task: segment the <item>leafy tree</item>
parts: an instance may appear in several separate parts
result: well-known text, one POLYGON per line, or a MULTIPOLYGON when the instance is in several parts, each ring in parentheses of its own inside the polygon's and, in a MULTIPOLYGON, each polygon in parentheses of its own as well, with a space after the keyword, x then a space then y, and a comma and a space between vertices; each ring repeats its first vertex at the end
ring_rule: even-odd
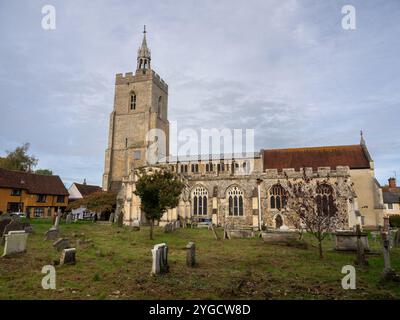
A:
POLYGON ((345 226, 347 221, 348 202, 353 201, 354 192, 353 185, 347 178, 340 182, 330 183, 329 178, 322 181, 316 181, 312 178, 307 176, 304 171, 302 178, 296 179, 292 182, 287 178, 286 199, 286 217, 297 229, 302 231, 304 229, 314 236, 318 240, 319 254, 320 258, 323 258, 322 242, 329 233, 345 226), (317 193, 317 188, 322 185, 328 186, 331 190, 331 195, 323 200, 317 193))
POLYGON ((141 198, 141 208, 145 214, 146 218, 150 221, 150 239, 153 239, 153 235, 154 221, 160 219, 167 210, 167 209, 174 208, 178 205, 180 196, 184 185, 179 179, 177 175, 167 170, 163 169, 147 170, 142 169, 137 172, 139 177, 136 183, 136 189, 134 193, 141 198))
POLYGON ((22 146, 18 147, 13 151, 6 151, 7 155, 8 156, 0 158, 0 167, 4 169, 31 172, 32 168, 37 165, 38 159, 32 155, 28 155, 28 150, 30 146, 29 142, 22 145, 22 146))
POLYGON ((100 213, 105 212, 111 212, 115 210, 116 206, 116 198, 117 194, 113 192, 98 191, 88 195, 83 198, 70 203, 67 207, 67 210, 70 210, 79 208, 82 206, 86 207, 89 210, 100 213))
POLYGON ((36 171, 35 169, 35 174, 44 175, 53 175, 53 174, 52 170, 48 169, 37 169, 36 171))

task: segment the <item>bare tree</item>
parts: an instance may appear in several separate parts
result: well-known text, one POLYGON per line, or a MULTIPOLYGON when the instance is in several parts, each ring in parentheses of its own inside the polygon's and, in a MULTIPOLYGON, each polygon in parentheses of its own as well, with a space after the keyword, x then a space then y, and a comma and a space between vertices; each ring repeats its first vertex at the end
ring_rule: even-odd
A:
POLYGON ((354 185, 347 179, 339 177, 340 181, 331 182, 329 177, 322 180, 317 180, 307 176, 304 170, 302 177, 290 181, 287 176, 286 201, 286 216, 289 222, 301 232, 304 229, 315 237, 318 242, 319 252, 320 258, 323 258, 322 242, 329 233, 344 227, 348 220, 348 212, 349 204, 353 199, 354 192, 352 186, 354 185))

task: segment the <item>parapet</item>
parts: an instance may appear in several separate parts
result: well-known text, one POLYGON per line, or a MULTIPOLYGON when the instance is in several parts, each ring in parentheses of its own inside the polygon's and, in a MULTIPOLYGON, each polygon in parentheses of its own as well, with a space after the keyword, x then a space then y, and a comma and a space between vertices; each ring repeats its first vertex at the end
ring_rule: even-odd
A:
POLYGON ((140 81, 153 80, 153 82, 157 84, 161 89, 167 92, 168 92, 168 86, 164 80, 155 72, 155 71, 151 70, 144 73, 138 72, 135 74, 132 72, 128 72, 124 74, 120 73, 116 74, 116 79, 115 83, 116 85, 127 84, 133 82, 140 81))
POLYGON ((350 168, 347 166, 338 166, 334 169, 327 167, 318 167, 316 171, 311 167, 300 168, 299 170, 295 170, 295 168, 284 168, 280 171, 277 169, 266 169, 264 172, 265 178, 278 178, 280 179, 288 177, 289 178, 301 178, 304 174, 308 177, 325 177, 332 176, 330 177, 346 176, 350 176, 350 168))

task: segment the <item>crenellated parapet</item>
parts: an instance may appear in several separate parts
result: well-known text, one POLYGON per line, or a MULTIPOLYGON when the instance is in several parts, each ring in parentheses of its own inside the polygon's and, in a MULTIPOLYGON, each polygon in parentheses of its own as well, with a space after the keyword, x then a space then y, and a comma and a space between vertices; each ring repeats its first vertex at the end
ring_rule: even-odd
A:
POLYGON ((334 169, 327 167, 318 167, 316 171, 313 168, 309 167, 304 168, 300 168, 300 170, 296 170, 293 168, 285 168, 280 171, 276 169, 266 169, 262 176, 268 179, 274 179, 297 178, 301 178, 304 174, 308 177, 313 178, 336 177, 346 177, 350 176, 350 168, 347 166, 338 166, 334 169))
POLYGON ((163 90, 167 92, 168 92, 168 86, 164 80, 153 70, 149 70, 144 72, 139 71, 134 74, 133 72, 128 72, 124 74, 120 73, 116 74, 116 79, 115 84, 117 85, 121 85, 128 84, 134 82, 146 81, 153 80, 153 82, 163 90))

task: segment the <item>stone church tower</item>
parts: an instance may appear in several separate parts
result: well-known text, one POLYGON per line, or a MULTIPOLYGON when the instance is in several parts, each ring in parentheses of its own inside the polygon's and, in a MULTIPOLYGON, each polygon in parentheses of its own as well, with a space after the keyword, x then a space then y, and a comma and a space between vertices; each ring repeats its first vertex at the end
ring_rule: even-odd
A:
POLYGON ((131 169, 148 165, 147 151, 151 148, 153 140, 148 138, 148 134, 153 129, 161 129, 165 135, 165 143, 163 148, 158 148, 158 157, 166 157, 169 153, 169 133, 168 110, 168 85, 151 69, 151 53, 146 40, 146 29, 144 28, 143 40, 138 52, 136 73, 116 74, 114 108, 110 115, 108 146, 105 152, 105 167, 103 177, 103 190, 119 191, 123 177, 127 177, 131 169))

